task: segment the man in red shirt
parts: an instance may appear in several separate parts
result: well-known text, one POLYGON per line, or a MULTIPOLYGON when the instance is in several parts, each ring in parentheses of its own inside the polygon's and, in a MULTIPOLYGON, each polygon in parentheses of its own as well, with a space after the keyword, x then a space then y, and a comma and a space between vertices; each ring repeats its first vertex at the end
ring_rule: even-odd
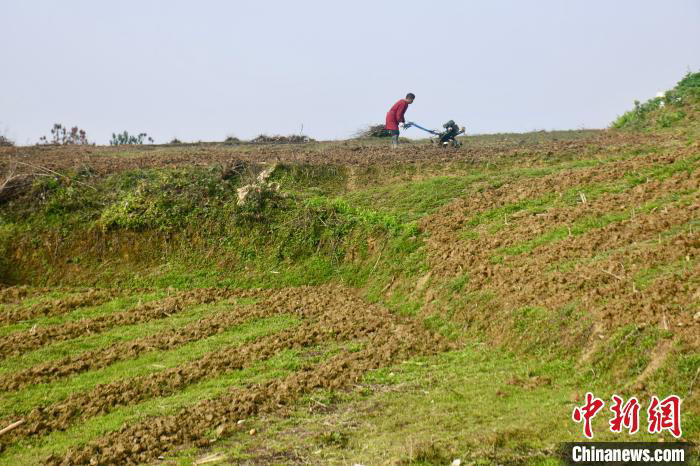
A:
POLYGON ((395 103, 387 113, 386 116, 386 124, 385 128, 392 134, 392 148, 398 148, 399 127, 399 123, 405 123, 404 115, 409 105, 414 102, 415 96, 413 93, 408 93, 405 99, 401 99, 395 103))

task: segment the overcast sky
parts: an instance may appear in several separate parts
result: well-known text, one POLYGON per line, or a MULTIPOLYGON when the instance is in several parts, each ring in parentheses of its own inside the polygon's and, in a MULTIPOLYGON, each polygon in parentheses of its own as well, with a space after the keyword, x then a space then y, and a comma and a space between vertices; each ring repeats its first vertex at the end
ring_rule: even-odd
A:
MULTIPOLYGON (((303 132, 317 139, 346 138, 366 124, 383 122, 387 109, 410 90, 418 97, 407 113, 407 119, 434 128, 452 118, 474 133, 604 127, 639 100, 644 100, 674 85, 687 71, 700 69, 700 0, 607 0, 357 1, 186 1, 0 0, 0 131, 21 144, 35 143, 56 122, 83 127, 91 140, 104 145, 113 131, 146 132, 162 143, 176 137, 186 141, 221 140, 229 134, 248 139, 261 133, 284 134, 303 132)), ((410 129, 406 136, 425 136, 416 129, 410 129)))

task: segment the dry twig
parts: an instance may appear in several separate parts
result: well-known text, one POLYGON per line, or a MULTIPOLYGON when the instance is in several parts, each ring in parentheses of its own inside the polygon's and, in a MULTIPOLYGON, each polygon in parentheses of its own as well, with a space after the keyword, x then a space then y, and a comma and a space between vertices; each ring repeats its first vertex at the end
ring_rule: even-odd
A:
POLYGON ((96 188, 88 184, 71 178, 65 175, 50 169, 46 167, 34 165, 29 163, 17 161, 16 163, 28 166, 36 169, 43 170, 47 171, 51 173, 65 178, 71 180, 71 181, 88 187, 96 191, 96 188))
POLYGON ((0 435, 2 435, 13 430, 18 427, 25 423, 25 419, 21 419, 21 420, 15 422, 0 430, 0 435))

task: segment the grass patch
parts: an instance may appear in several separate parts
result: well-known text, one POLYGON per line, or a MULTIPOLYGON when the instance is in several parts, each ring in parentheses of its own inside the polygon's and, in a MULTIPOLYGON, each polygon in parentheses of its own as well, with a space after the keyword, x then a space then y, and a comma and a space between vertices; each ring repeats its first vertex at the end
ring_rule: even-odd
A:
POLYGON ((154 293, 131 295, 116 298, 97 306, 90 306, 80 307, 68 313, 55 316, 40 317, 11 324, 0 327, 0 336, 8 335, 15 332, 28 330, 35 326, 40 327, 52 325, 58 325, 70 322, 93 318, 127 310, 140 303, 146 303, 161 299, 168 294, 163 291, 159 291, 154 293))
POLYGON ((277 316, 269 318, 256 320, 230 329, 222 333, 183 345, 169 351, 154 351, 143 354, 137 358, 117 362, 105 368, 79 374, 69 378, 46 384, 34 385, 19 392, 0 394, 0 418, 13 414, 20 415, 36 407, 56 403, 73 394, 90 390, 99 384, 104 384, 121 379, 145 376, 194 361, 209 353, 230 345, 241 345, 260 337, 274 333, 289 327, 298 321, 290 316, 277 316))
POLYGON ((659 340, 669 334, 655 327, 640 327, 633 324, 629 324, 618 329, 601 349, 597 351, 592 360, 592 369, 588 376, 594 378, 604 378, 613 383, 620 380, 628 380, 641 374, 650 361, 651 352, 656 346, 659 340))
MULTIPOLYGON (((476 227, 480 227, 490 233, 494 233, 504 228, 508 221, 508 217, 514 214, 525 215, 533 215, 544 212, 555 207, 574 206, 581 202, 581 194, 585 195, 587 202, 591 202, 605 194, 619 194, 651 180, 662 181, 678 173, 685 172, 690 176, 697 168, 700 156, 692 156, 686 159, 680 159, 668 164, 660 166, 655 166, 636 172, 626 174, 621 181, 592 184, 568 189, 559 196, 550 193, 535 199, 530 199, 506 204, 478 213, 469 220, 462 234, 463 238, 467 240, 477 237, 476 227)), ((585 219, 572 226, 572 235, 575 227, 577 232, 584 232, 591 228, 596 228, 596 221, 601 226, 624 219, 619 213, 610 213, 606 217, 585 219)), ((522 245, 522 251, 527 252, 542 244, 558 240, 568 235, 568 229, 561 227, 546 233, 542 239, 533 239, 532 245, 522 245)), ((677 200, 677 196, 687 195, 693 193, 678 192, 662 198, 668 202, 677 200)), ((652 201, 640 209, 649 211, 659 205, 652 201)), ((518 254, 523 252, 517 252, 517 247, 513 250, 518 254)), ((630 209, 629 214, 634 212, 630 209)))
MULTIPOLYGON (((464 462, 482 460, 504 464, 518 458, 537 458, 546 462, 548 449, 557 442, 579 438, 581 429, 571 421, 571 392, 577 388, 573 381, 575 370, 573 364, 559 361, 543 362, 472 343, 464 349, 430 357, 415 358, 395 366, 372 371, 365 376, 362 387, 352 392, 337 392, 303 398, 296 409, 284 417, 268 416, 260 421, 260 436, 252 437, 239 435, 214 446, 213 452, 222 454, 230 461, 255 460, 260 452, 272 456, 294 450, 298 461, 332 464, 431 464, 432 459, 441 458, 439 464, 448 464, 458 457, 464 462), (297 444, 300 437, 310 439, 302 445, 297 444)), ((182 462, 195 460, 197 452, 182 453, 182 462)))
MULTIPOLYGON (((598 253, 593 257, 581 259, 581 258, 554 263, 548 266, 547 273, 562 273, 573 270, 576 264, 585 264, 590 265, 604 260, 611 255, 615 253, 627 251, 632 249, 657 246, 666 246, 675 238, 679 235, 700 229, 700 220, 692 220, 681 225, 674 226, 660 233, 657 238, 641 241, 618 248, 602 251, 598 253)), ((641 286, 645 286, 644 272, 638 276, 641 286)))
POLYGON ((204 400, 214 398, 222 394, 230 387, 252 384, 283 377, 300 367, 299 352, 287 350, 265 361, 244 369, 231 372, 216 378, 208 379, 192 385, 174 395, 151 400, 131 406, 119 408, 106 415, 91 418, 63 432, 57 431, 39 439, 23 440, 8 447, 0 458, 0 464, 14 465, 19 464, 40 464, 50 454, 63 455, 70 447, 83 445, 98 437, 117 430, 124 425, 133 425, 150 417, 172 415, 182 408, 204 400))
POLYGON ((669 206, 677 203, 682 204, 691 201, 695 193, 671 193, 660 198, 632 208, 628 208, 623 211, 592 215, 581 218, 564 227, 557 227, 529 240, 507 247, 498 249, 491 259, 492 263, 502 263, 505 257, 531 253, 536 248, 562 240, 572 236, 580 236, 592 230, 603 228, 611 224, 620 222, 634 218, 635 215, 649 213, 663 206, 669 206))
POLYGON ((98 349, 140 338, 148 337, 162 332, 171 331, 195 322, 205 317, 214 311, 223 309, 231 304, 219 303, 196 306, 165 319, 157 319, 138 324, 117 327, 98 334, 55 343, 18 356, 7 358, 0 362, 0 375, 20 371, 45 362, 58 360, 70 356, 77 355, 84 352, 98 349))

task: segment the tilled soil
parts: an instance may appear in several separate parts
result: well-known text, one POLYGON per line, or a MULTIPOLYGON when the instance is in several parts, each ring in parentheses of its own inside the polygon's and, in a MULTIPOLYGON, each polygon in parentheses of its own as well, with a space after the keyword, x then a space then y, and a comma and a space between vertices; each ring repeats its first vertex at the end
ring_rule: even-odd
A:
POLYGON ((87 371, 94 370, 106 367, 118 361, 133 359, 146 352, 167 350, 220 333, 231 327, 241 324, 251 319, 263 317, 270 315, 268 309, 255 309, 240 311, 227 311, 215 314, 204 319, 174 330, 167 330, 154 335, 112 345, 105 348, 100 348, 70 356, 56 361, 51 361, 8 375, 0 381, 0 390, 5 391, 22 389, 30 385, 49 382, 87 371))
POLYGON ((21 301, 27 298, 35 296, 40 296, 51 291, 60 291, 60 288, 42 288, 26 286, 27 285, 10 286, 4 287, 0 283, 0 304, 6 304, 11 303, 16 304, 21 303, 21 301))
POLYGON ((30 165, 16 165, 17 174, 35 173, 42 168, 57 171, 88 171, 93 175, 102 176, 127 170, 160 167, 183 167, 225 165, 238 161, 245 163, 297 163, 317 165, 359 165, 363 166, 428 162, 477 161, 493 161, 506 157, 518 157, 527 156, 528 160, 550 157, 554 154, 571 153, 581 153, 592 148, 623 149, 631 145, 657 143, 664 139, 657 136, 617 132, 601 132, 582 139, 567 141, 549 141, 524 145, 518 143, 469 146, 468 142, 460 149, 448 150, 423 144, 404 144, 399 150, 391 151, 384 145, 366 145, 349 141, 316 147, 294 146, 251 146, 231 148, 224 145, 209 144, 174 147, 162 146, 120 147, 43 146, 0 148, 0 172, 13 159, 30 165))
POLYGON ((644 167, 673 162, 692 155, 692 151, 678 151, 671 154, 618 162, 612 165, 580 170, 568 174, 519 182, 454 202, 425 220, 423 224, 430 235, 428 242, 432 275, 448 280, 467 272, 470 278, 464 292, 489 293, 498 298, 489 303, 489 315, 464 309, 466 319, 478 318, 498 342, 499 336, 511 334, 503 331, 503 322, 510 322, 506 315, 496 319, 493 313, 533 306, 556 310, 574 302, 593 317, 599 332, 612 330, 628 323, 649 324, 665 327, 695 347, 700 347, 698 323, 690 314, 691 304, 700 297, 697 259, 700 246, 700 232, 687 226, 700 218, 700 202, 697 191, 700 181, 697 170, 679 172, 662 181, 651 180, 623 193, 604 193, 592 201, 573 206, 551 208, 540 214, 515 214, 502 220, 509 223, 495 233, 484 232, 475 239, 464 240, 459 237, 461 229, 476 215, 492 207, 534 198, 580 185, 614 180, 625 172, 641 171, 644 167), (533 251, 509 256, 504 249, 528 241, 556 228, 567 227, 578 220, 637 208, 649 202, 659 202, 661 206, 647 213, 636 213, 623 220, 538 246, 533 251), (658 276, 648 288, 638 291, 634 285, 635 275, 656 267, 677 265, 684 261, 688 264, 681 276, 658 276), (572 261, 569 269, 561 269, 556 265, 572 261), (500 254, 503 261, 492 260, 500 254), (662 241, 661 235, 672 235, 662 241))
MULTIPOLYGON (((509 246, 513 246, 557 228, 568 227, 578 219, 601 217, 607 213, 619 212, 652 201, 663 200, 672 189, 683 191, 691 188, 697 182, 683 174, 660 183, 655 183, 652 189, 634 189, 632 193, 618 194, 605 194, 592 203, 563 208, 553 208, 542 214, 511 217, 509 226, 495 233, 488 233, 468 242, 463 240, 446 243, 447 237, 456 235, 445 228, 430 237, 434 260, 433 270, 447 274, 457 274, 460 270, 489 267, 490 258, 509 246)), ((639 213, 628 219, 611 223, 601 228, 594 228, 580 235, 570 235, 567 239, 539 246, 535 251, 544 264, 571 259, 591 257, 600 252, 630 241, 642 241, 676 226, 689 222, 698 216, 698 194, 686 196, 679 196, 679 200, 690 202, 690 207, 668 200, 666 205, 650 213, 639 213)), ((507 265, 512 266, 513 262, 523 261, 531 267, 536 267, 530 254, 507 256, 507 265)))
MULTIPOLYGON (((523 157, 524 164, 556 154, 624 154, 645 144, 661 145, 662 150, 586 168, 578 168, 482 190, 448 204, 424 220, 433 284, 444 284, 466 273, 470 277, 461 293, 490 293, 494 298, 489 303, 468 303, 454 315, 475 322, 498 342, 515 345, 512 311, 529 306, 555 311, 573 303, 590 317, 594 325, 574 336, 578 350, 590 339, 606 336, 625 324, 659 326, 695 349, 700 348, 700 322, 687 312, 700 300, 699 232, 691 227, 700 217, 697 170, 682 171, 662 181, 650 180, 623 193, 604 193, 573 206, 557 206, 538 214, 518 213, 504 217, 505 227, 493 233, 478 229, 476 239, 461 239, 462 230, 477 215, 502 206, 558 194, 579 186, 613 183, 628 173, 643 173, 697 155, 698 143, 686 148, 659 136, 624 133, 602 133, 583 140, 546 142, 525 147, 496 145, 450 151, 409 144, 394 152, 378 146, 337 145, 330 148, 264 147, 241 150, 215 146, 141 149, 71 148, 13 148, 11 156, 54 170, 79 170, 87 167, 97 176, 135 168, 228 164, 237 159, 250 163, 285 162, 366 166, 397 163, 474 162, 523 157), (533 251, 509 255, 507 248, 520 245, 557 228, 567 227, 576 222, 651 203, 661 203, 657 209, 632 215, 606 225, 537 246, 533 251), (656 270, 656 274, 644 289, 636 288, 634 278, 656 270)), ((148 418, 46 460, 47 464, 133 464, 151 461, 183 445, 208 445, 213 431, 221 438, 237 429, 236 421, 263 411, 275 411, 316 388, 335 389, 352 387, 366 371, 419 355, 447 350, 450 344, 425 329, 420 319, 401 318, 376 305, 367 304, 346 287, 331 285, 262 291, 194 290, 108 316, 16 333, 0 343, 0 358, 22 353, 56 341, 168 316, 194 305, 234 297, 255 297, 257 303, 214 314, 210 318, 184 327, 40 365, 0 381, 0 389, 13 390, 99 368, 155 350, 168 350, 258 318, 284 314, 298 316, 300 325, 244 344, 223 347, 187 364, 145 376, 126 378, 97 386, 56 403, 32 409, 22 426, 0 438, 0 448, 23 438, 39 437, 125 406, 173 394, 197 382, 239 370, 268 359, 286 349, 303 349, 326 343, 357 341, 362 349, 342 352, 327 360, 306 366, 284 378, 230 389, 218 397, 191 405, 172 415, 148 418)), ((16 303, 34 290, 13 287, 0 290, 0 302, 16 303)), ((429 289, 424 314, 439 311, 439 303, 429 289)), ((44 314, 37 308, 28 314, 13 316, 6 321, 44 314)), ((2 426, 16 419, 1 419, 2 426)))
MULTIPOLYGON (((107 413, 113 406, 132 404, 144 399, 156 396, 165 396, 206 376, 211 377, 228 371, 242 368, 260 359, 264 359, 283 349, 300 347, 315 342, 317 337, 335 331, 333 325, 325 319, 306 324, 300 329, 292 329, 264 338, 259 342, 240 348, 236 346, 209 353, 200 359, 182 366, 144 377, 122 379, 112 383, 100 385, 91 392, 77 394, 47 408, 37 408, 27 416, 29 422, 25 429, 34 434, 57 428, 64 429, 73 421, 73 416, 81 415, 89 417, 98 413, 107 413), (60 424, 47 425, 45 421, 52 418, 60 420, 60 424), (328 330, 321 330, 325 325, 328 330)), ((273 305, 277 300, 266 300, 240 312, 230 311, 230 322, 244 322, 251 319, 279 314, 279 307, 273 305)), ((307 302, 303 299, 294 300, 290 295, 289 304, 302 304, 303 307, 291 308, 291 313, 308 318, 319 314, 330 308, 337 309, 329 300, 314 302, 307 302)), ((342 296, 336 296, 336 303, 343 303, 342 296)), ((288 291, 281 291, 279 295, 288 296, 288 291)), ((361 332, 363 327, 359 326, 356 330, 361 332)), ((216 326, 223 332, 225 327, 216 326)), ((352 329, 340 329, 345 332, 352 329)))
MULTIPOLYGON (((653 168, 663 164, 670 164, 682 159, 677 152, 664 155, 655 154, 644 157, 638 157, 584 169, 573 169, 537 178, 531 178, 513 183, 504 184, 496 188, 470 194, 467 198, 461 198, 443 207, 437 212, 424 220, 423 225, 428 226, 435 224, 449 226, 453 231, 462 227, 474 216, 491 208, 533 199, 537 199, 549 194, 559 194, 572 188, 588 185, 613 182, 620 179, 626 174, 653 168)), ((684 155, 689 156, 695 154, 689 151, 684 155)), ((697 185, 697 174, 693 179, 697 185)), ((434 228, 438 232, 443 230, 434 228)))
POLYGON ((0 358, 19 355, 31 350, 59 341, 69 340, 88 334, 100 333, 117 326, 128 325, 169 317, 193 305, 209 303, 218 300, 238 296, 241 292, 219 289, 186 291, 159 301, 143 303, 130 310, 67 323, 35 328, 26 331, 13 333, 4 337, 0 343, 0 358))
MULTIPOLYGON (((284 379, 243 388, 234 388, 218 399, 206 401, 185 409, 173 416, 157 417, 104 437, 84 449, 71 452, 64 459, 50 458, 52 463, 82 464, 86 459, 102 463, 144 461, 155 458, 165 450, 187 442, 203 442, 212 428, 217 427, 221 432, 232 429, 238 416, 249 415, 261 409, 274 409, 292 401, 301 394, 315 388, 341 388, 353 383, 367 370, 420 354, 427 354, 448 349, 448 344, 412 319, 400 318, 379 306, 367 304, 348 289, 334 285, 257 292, 259 301, 226 315, 222 313, 213 327, 221 329, 255 318, 281 314, 297 315, 303 321, 298 326, 241 346, 224 347, 188 364, 146 376, 129 378, 97 386, 89 392, 75 394, 60 402, 35 409, 25 416, 26 423, 1 439, 4 445, 28 436, 44 435, 52 431, 66 429, 80 420, 107 413, 119 406, 131 405, 150 398, 170 395, 197 381, 245 368, 287 349, 300 349, 330 342, 359 341, 364 348, 354 352, 342 352, 328 361, 315 365, 310 365, 284 379), (131 429, 142 431, 135 449, 131 429), (152 443, 147 433, 152 433, 152 443), (106 448, 110 444, 118 448, 106 448)), ((210 290, 195 295, 210 295, 210 290)))
MULTIPOLYGON (((0 314, 0 325, 12 323, 25 320, 35 319, 39 317, 57 316, 68 313, 78 308, 90 306, 97 306, 108 301, 118 294, 115 290, 105 290, 89 289, 89 290, 61 299, 56 299, 46 302, 41 302, 26 308, 18 308, 6 310, 0 314)), ((14 296, 19 296, 23 294, 19 292, 14 296)))
MULTIPOLYGON (((181 410, 176 415, 156 417, 107 435, 84 447, 72 450, 63 458, 51 457, 46 461, 50 464, 66 464, 115 463, 130 464, 153 460, 163 453, 186 443, 209 444, 208 434, 213 428, 222 436, 235 429, 237 419, 253 415, 262 410, 275 410, 293 401, 302 394, 317 388, 338 389, 354 385, 367 370, 391 364, 419 354, 428 354, 446 350, 448 346, 440 337, 425 330, 421 324, 409 319, 401 319, 376 306, 369 306, 356 299, 353 303, 358 307, 328 310, 322 313, 319 320, 297 332, 290 342, 280 338, 268 356, 291 343, 295 346, 307 346, 331 339, 343 340, 362 338, 365 344, 363 349, 355 352, 342 352, 329 360, 315 365, 308 365, 281 380, 275 380, 243 388, 233 388, 218 398, 206 400, 181 410)), ((234 359, 233 365, 236 369, 240 363, 234 359)))

